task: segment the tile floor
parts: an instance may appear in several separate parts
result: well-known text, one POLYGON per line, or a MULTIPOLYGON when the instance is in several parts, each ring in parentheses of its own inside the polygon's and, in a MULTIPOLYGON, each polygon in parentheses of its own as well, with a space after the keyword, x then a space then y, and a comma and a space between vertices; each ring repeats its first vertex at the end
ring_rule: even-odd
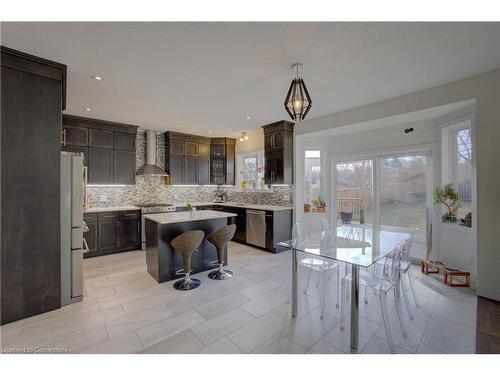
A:
MULTIPOLYGON (((59 348, 70 353, 343 353, 349 352, 349 318, 340 319, 340 309, 335 307, 334 295, 330 295, 324 319, 320 319, 318 289, 313 278, 308 291, 304 292, 305 274, 301 274, 298 319, 290 318, 290 253, 272 254, 232 242, 229 249, 229 268, 236 274, 232 279, 224 281, 209 280, 206 272, 195 276, 203 281, 201 287, 185 293, 172 288, 173 282, 158 284, 146 273, 145 252, 135 251, 88 259, 84 263, 85 285, 85 298, 83 302, 67 306, 61 309, 1 326, 1 344, 3 348, 59 348)), ((396 348, 399 353, 474 353, 476 332, 476 295, 469 289, 450 289, 434 278, 421 275, 415 267, 413 274, 421 308, 413 308, 415 317, 411 321, 405 313, 408 332, 407 338, 402 337, 392 301, 390 320, 396 348)), ((389 353, 389 348, 377 296, 368 294, 369 304, 360 303, 360 352, 365 353, 389 353)))

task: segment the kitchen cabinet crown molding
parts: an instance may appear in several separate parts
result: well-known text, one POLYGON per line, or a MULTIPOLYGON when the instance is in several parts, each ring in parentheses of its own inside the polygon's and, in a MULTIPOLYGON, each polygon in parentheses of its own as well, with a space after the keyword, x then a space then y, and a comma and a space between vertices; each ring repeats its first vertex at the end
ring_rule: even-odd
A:
POLYGON ((73 115, 65 114, 63 116, 63 124, 66 125, 76 126, 95 129, 111 131, 116 131, 133 134, 136 134, 139 126, 121 123, 98 119, 77 116, 73 115))
POLYGON ((67 70, 67 66, 61 63, 39 57, 4 46, 0 45, 1 57, 1 65, 6 67, 52 79, 58 80, 62 82, 62 101, 61 106, 62 110, 66 109, 66 90, 67 70))

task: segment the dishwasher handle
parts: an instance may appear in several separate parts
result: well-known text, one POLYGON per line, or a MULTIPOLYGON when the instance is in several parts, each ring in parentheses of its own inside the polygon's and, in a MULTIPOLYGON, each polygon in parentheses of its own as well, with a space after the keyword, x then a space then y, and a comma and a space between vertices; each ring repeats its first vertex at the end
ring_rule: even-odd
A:
POLYGON ((247 208, 246 212, 248 216, 248 214, 253 215, 265 215, 266 213, 265 211, 249 210, 247 208))

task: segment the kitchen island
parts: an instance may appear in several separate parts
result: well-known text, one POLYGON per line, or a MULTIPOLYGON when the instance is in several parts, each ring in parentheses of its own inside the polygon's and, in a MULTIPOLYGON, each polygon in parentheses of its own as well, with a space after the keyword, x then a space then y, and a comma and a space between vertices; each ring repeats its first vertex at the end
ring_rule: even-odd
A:
MULTIPOLYGON (((187 212, 176 212, 144 215, 146 230, 146 255, 147 271, 159 283, 182 277, 184 273, 175 273, 183 268, 183 260, 181 254, 171 247, 170 242, 179 235, 187 231, 194 230, 202 230, 205 234, 205 238, 197 251, 193 252, 191 260, 192 274, 209 270, 217 267, 217 252, 214 246, 205 239, 217 230, 227 225, 228 218, 236 215, 232 213, 208 210, 203 211, 187 212)), ((224 264, 227 265, 227 250, 225 254, 224 264)))

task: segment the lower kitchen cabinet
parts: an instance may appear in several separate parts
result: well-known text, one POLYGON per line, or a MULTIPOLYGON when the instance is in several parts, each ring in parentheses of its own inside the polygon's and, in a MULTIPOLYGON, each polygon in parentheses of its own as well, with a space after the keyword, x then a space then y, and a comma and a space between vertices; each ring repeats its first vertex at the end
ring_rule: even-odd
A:
POLYGON ((84 213, 84 220, 89 228, 89 232, 84 233, 84 237, 90 250, 83 256, 86 258, 126 251, 139 249, 141 241, 141 218, 139 209, 132 211, 116 211, 110 212, 88 213, 84 213))
POLYGON ((112 251, 118 249, 120 244, 119 231, 119 212, 106 212, 104 213, 98 213, 98 243, 99 251, 112 251))
POLYGON ((139 211, 124 211, 120 213, 120 250, 129 250, 136 249, 140 245, 141 239, 141 226, 140 215, 139 211))
POLYGON ((98 249, 98 240, 97 235, 98 231, 97 222, 97 214, 84 214, 84 220, 88 227, 90 231, 84 233, 84 238, 86 242, 88 249, 88 254, 94 254, 98 249))

